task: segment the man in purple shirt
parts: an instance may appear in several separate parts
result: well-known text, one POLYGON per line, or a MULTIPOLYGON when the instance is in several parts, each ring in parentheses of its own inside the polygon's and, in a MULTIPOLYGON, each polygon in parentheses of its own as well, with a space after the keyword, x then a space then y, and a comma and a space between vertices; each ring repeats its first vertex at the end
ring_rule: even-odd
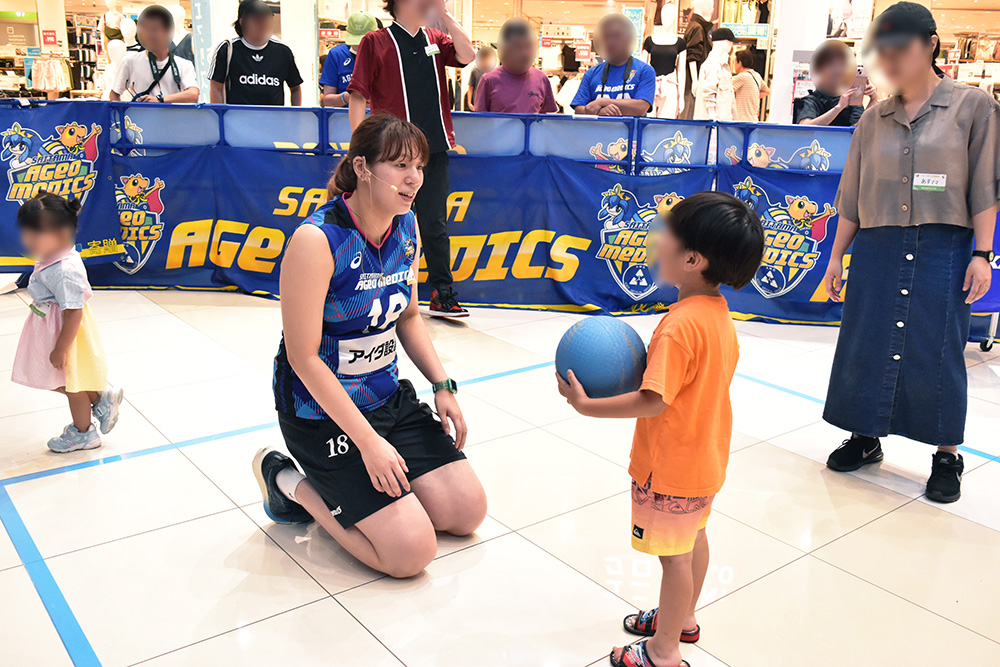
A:
POLYGON ((543 72, 531 66, 537 57, 538 40, 527 20, 519 17, 507 20, 501 27, 498 44, 501 66, 483 75, 478 84, 475 100, 475 111, 480 112, 507 113, 554 113, 558 108, 553 95, 550 82, 543 72))

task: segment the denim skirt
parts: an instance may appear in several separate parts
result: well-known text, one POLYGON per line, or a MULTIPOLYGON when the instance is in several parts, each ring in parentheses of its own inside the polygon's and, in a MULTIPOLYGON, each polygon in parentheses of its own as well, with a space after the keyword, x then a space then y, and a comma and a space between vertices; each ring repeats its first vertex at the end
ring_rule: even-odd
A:
POLYGON ((969 335, 971 311, 962 288, 972 251, 973 230, 951 225, 924 225, 913 227, 883 227, 860 230, 854 240, 844 302, 843 315, 823 417, 828 422, 853 433, 873 437, 895 434, 933 445, 957 445, 963 443, 967 406, 967 379, 964 351, 969 335))

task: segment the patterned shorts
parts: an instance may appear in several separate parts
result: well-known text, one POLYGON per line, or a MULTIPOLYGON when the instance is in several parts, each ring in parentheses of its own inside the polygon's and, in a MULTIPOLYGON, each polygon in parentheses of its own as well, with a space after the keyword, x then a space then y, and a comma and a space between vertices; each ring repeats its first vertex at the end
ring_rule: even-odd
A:
POLYGON ((670 556, 686 554, 693 550, 699 531, 706 527, 714 496, 694 497, 684 497, 660 494, 650 490, 651 478, 642 486, 633 480, 631 489, 632 505, 632 545, 635 550, 659 556, 670 556))

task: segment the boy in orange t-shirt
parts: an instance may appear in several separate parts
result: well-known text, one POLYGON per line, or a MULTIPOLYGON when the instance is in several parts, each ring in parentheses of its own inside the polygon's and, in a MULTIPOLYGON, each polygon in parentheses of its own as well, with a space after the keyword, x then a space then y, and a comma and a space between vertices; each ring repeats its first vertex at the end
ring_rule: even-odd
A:
POLYGON ((729 390, 739 355, 736 333, 725 298, 719 292, 720 283, 739 289, 750 283, 763 257, 763 231, 758 216, 736 197, 718 192, 701 192, 681 201, 666 215, 654 249, 660 283, 678 286, 678 301, 656 327, 647 355, 647 365, 639 391, 603 399, 590 399, 570 369, 568 382, 559 378, 559 391, 580 414, 594 417, 637 418, 629 469, 632 480, 632 541, 634 549, 658 556, 663 570, 658 608, 625 617, 626 631, 651 638, 612 651, 610 658, 614 667, 678 667, 689 664, 681 659, 680 642, 696 642, 701 632, 695 618, 695 608, 708 567, 709 551, 705 528, 714 496, 723 486, 732 432, 732 413, 729 390))

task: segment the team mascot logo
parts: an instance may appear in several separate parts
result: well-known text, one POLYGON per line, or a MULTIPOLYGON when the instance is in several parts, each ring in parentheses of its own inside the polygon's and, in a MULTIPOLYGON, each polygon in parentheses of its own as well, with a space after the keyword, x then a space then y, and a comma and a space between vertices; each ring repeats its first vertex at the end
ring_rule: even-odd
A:
POLYGON ((775 298, 788 293, 798 285, 809 271, 816 266, 821 254, 819 250, 820 244, 826 236, 828 223, 838 211, 827 202, 821 214, 817 203, 804 196, 786 196, 783 204, 772 204, 764 190, 748 177, 742 182, 734 186, 735 195, 750 205, 760 215, 765 235, 765 248, 762 263, 751 283, 766 298, 775 298))
MULTIPOLYGON (((810 145, 799 148, 788 158, 775 157, 776 149, 754 142, 748 147, 747 162, 752 166, 759 168, 784 169, 794 169, 810 171, 828 171, 830 167, 830 158, 832 154, 820 145, 818 140, 813 140, 810 145)), ((735 165, 739 163, 739 149, 735 146, 731 146, 724 152, 731 164, 735 165)))
MULTIPOLYGON (((619 162, 627 160, 628 156, 628 141, 624 138, 620 138, 615 141, 609 143, 605 151, 602 141, 589 148, 589 154, 597 160, 619 162)), ((597 168, 618 173, 625 173, 625 169, 619 165, 597 165, 597 168)))
POLYGON ((116 203, 118 211, 121 234, 126 258, 114 264, 121 270, 129 274, 134 274, 140 270, 149 258, 157 242, 161 238, 163 227, 161 216, 164 208, 161 198, 161 192, 165 185, 158 177, 152 185, 141 173, 120 177, 121 185, 116 187, 116 203))
MULTIPOLYGON (((121 123, 116 122, 111 125, 111 136, 113 144, 123 137, 128 144, 139 145, 143 143, 142 128, 135 123, 128 115, 124 115, 121 123)), ((146 154, 146 150, 139 148, 132 148, 128 150, 127 155, 131 157, 142 156, 146 154)), ((119 155, 123 154, 121 149, 112 148, 113 153, 119 155)))
POLYGON ((75 122, 57 126, 48 138, 43 138, 39 132, 15 122, 10 128, 0 134, 0 158, 8 163, 9 188, 6 197, 7 201, 23 203, 42 190, 71 199, 78 199, 83 203, 96 182, 97 174, 95 165, 99 152, 97 139, 103 128, 93 123, 89 129, 75 122))
POLYGON ((636 302, 654 292, 657 286, 650 270, 646 263, 646 244, 651 224, 659 211, 668 210, 682 198, 673 193, 654 197, 654 205, 640 206, 635 195, 617 184, 610 190, 603 193, 598 219, 604 225, 601 234, 601 245, 596 257, 605 260, 612 276, 621 289, 636 302))
MULTIPOLYGON (((642 151, 642 157, 645 162, 654 162, 674 164, 690 164, 693 142, 688 139, 678 130, 673 136, 663 140, 651 151, 642 151)), ((654 175, 668 173, 678 173, 686 171, 682 168, 647 167, 642 170, 642 175, 654 175)))

